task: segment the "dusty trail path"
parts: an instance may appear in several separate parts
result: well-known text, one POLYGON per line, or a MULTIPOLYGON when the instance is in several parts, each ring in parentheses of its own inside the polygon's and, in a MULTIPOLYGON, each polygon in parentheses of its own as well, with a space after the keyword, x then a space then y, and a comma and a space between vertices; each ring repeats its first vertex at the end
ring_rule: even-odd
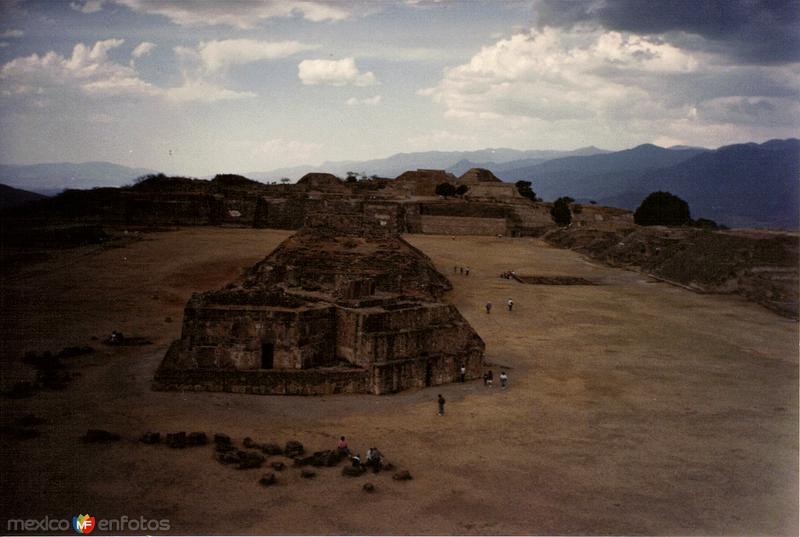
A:
POLYGON ((78 374, 65 391, 42 391, 27 399, 2 399, 3 423, 30 412, 45 418, 41 438, 23 441, 2 437, 2 524, 8 518, 70 517, 88 511, 96 517, 169 518, 173 534, 748 534, 797 535, 798 531, 798 325, 736 297, 700 296, 629 272, 593 265, 571 251, 553 249, 536 240, 480 237, 408 236, 455 285, 450 298, 486 341, 489 361, 509 367, 510 387, 501 391, 495 372, 495 388, 487 388, 479 381, 386 396, 267 397, 226 394, 151 392, 149 382, 169 342, 179 334, 182 307, 191 293, 221 286, 272 250, 289 233, 266 230, 193 228, 151 235, 126 247, 76 257, 73 263, 42 262, 26 277, 16 277, 3 283, 3 383, 31 373, 16 360, 26 350, 58 350, 67 345, 92 344, 99 352, 70 360, 70 370, 78 374), (321 468, 316 479, 302 480, 294 467, 280 473, 281 485, 266 489, 258 486, 259 470, 237 471, 214 462, 210 447, 175 450, 133 441, 147 430, 225 432, 239 442, 247 435, 261 441, 301 440, 310 451, 331 448, 342 433, 362 455, 373 444, 415 479, 396 483, 388 473, 352 479, 341 476, 338 468, 321 468), (526 285, 497 277, 506 269, 529 275, 582 277, 597 283, 593 286, 526 285), (108 349, 89 338, 115 330, 152 339, 153 346, 108 349), (121 433, 125 440, 111 446, 85 445, 76 440, 88 428, 103 428, 121 433), (436 393, 447 398, 446 416, 436 416, 436 393), (378 492, 369 496, 360 490, 366 480, 375 483, 378 492), (470 276, 453 275, 453 266, 470 266, 470 276), (510 314, 504 304, 510 296, 516 304, 510 314), (483 310, 488 300, 495 306, 490 315, 483 310))

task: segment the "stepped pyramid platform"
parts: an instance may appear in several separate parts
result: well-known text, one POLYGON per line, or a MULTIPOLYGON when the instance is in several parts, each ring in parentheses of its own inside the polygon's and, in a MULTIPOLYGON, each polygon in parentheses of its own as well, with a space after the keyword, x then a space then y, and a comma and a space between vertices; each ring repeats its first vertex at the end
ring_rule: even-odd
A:
POLYGON ((185 307, 181 338, 172 344, 154 378, 155 389, 224 391, 263 394, 388 393, 457 381, 463 364, 468 379, 481 378, 485 344, 454 306, 441 301, 444 293, 452 288, 448 280, 436 270, 428 257, 399 237, 397 205, 361 202, 331 203, 326 210, 307 219, 305 227, 284 242, 237 281, 220 290, 194 294, 185 307))

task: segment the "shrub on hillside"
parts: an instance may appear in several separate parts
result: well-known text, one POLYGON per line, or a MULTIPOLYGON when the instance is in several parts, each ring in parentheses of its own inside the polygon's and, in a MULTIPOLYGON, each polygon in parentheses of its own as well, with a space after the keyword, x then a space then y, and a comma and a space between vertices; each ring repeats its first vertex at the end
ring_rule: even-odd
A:
POLYGON ((449 183, 445 182, 440 184, 436 186, 435 193, 441 196, 448 197, 452 196, 456 194, 456 187, 449 183))
POLYGON ((540 201, 537 197, 536 193, 531 189, 531 181, 518 180, 515 184, 518 191, 520 195, 534 202, 540 201))
POLYGON ((655 225, 678 226, 687 224, 691 221, 689 207, 687 203, 682 199, 667 192, 658 191, 648 195, 634 213, 634 220, 636 224, 644 226, 655 225))
POLYGON ((566 197, 561 197, 555 201, 550 211, 551 217, 556 224, 560 226, 567 226, 571 224, 572 216, 569 205, 572 198, 566 197))

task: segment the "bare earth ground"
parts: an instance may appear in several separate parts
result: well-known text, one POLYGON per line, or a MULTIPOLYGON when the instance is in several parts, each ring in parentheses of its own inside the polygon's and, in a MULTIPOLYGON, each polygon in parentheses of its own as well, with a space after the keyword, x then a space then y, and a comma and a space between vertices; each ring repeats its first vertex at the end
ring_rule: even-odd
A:
POLYGON ((8 518, 70 517, 86 511, 98 518, 128 517, 169 518, 173 533, 304 534, 798 534, 798 325, 736 297, 697 295, 632 273, 591 264, 571 251, 554 249, 537 240, 481 237, 408 236, 407 240, 427 253, 456 287, 450 297, 485 340, 496 379, 501 365, 508 366, 510 388, 485 388, 480 381, 383 396, 284 397, 150 391, 149 382, 169 342, 179 335, 182 307, 191 292, 219 287, 265 255, 289 233, 266 230, 193 228, 151 235, 122 249, 66 251, 59 260, 40 263, 7 278, 2 285, 3 382, 31 373, 16 363, 25 350, 58 350, 67 345, 92 344, 99 352, 68 360, 76 377, 65 391, 42 391, 27 399, 2 399, 2 423, 31 412, 46 419, 37 440, 2 439, 2 524, 8 518), (361 452, 376 444, 397 467, 411 470, 413 481, 395 482, 388 473, 347 479, 338 468, 321 468, 316 479, 302 480, 296 467, 279 473, 280 485, 266 489, 256 484, 263 470, 235 470, 214 462, 210 446, 177 450, 134 442, 144 431, 228 432, 238 444, 245 435, 261 441, 301 440, 310 451, 332 448, 341 433, 361 452), (506 269, 529 275, 575 276, 602 283, 593 287, 525 285, 496 277, 506 269), (110 349, 89 339, 115 330, 152 339, 153 346, 110 349), (105 446, 78 442, 87 428, 103 428, 123 434, 122 442, 105 446), (436 416, 436 393, 447 398, 446 417, 436 416), (453 265, 470 266, 470 276, 453 275, 453 265), (377 485, 375 494, 361 492, 366 480, 377 485), (513 313, 503 307, 510 296, 516 303, 513 313), (490 316, 482 309, 487 300, 495 305, 490 316))

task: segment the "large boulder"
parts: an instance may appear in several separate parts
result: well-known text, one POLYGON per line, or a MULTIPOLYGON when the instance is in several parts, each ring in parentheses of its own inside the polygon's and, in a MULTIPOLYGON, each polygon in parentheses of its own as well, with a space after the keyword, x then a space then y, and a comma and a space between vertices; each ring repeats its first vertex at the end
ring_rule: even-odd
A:
POLYGON ((165 443, 171 448, 181 449, 187 447, 187 438, 185 432, 180 432, 176 433, 167 433, 165 443))
POLYGON ((277 483, 277 479, 275 473, 265 473, 259 481, 259 484, 263 486, 269 486, 273 485, 277 483))
POLYGON ((265 461, 265 457, 261 454, 257 452, 251 451, 240 451, 240 460, 237 466, 237 469, 247 469, 260 468, 265 461))
POLYGON ((279 455, 283 455, 283 450, 278 444, 274 443, 266 443, 261 445, 262 452, 268 455, 272 456, 279 455))
POLYGON ((342 471, 342 475, 353 477, 357 477, 362 475, 366 472, 366 468, 360 465, 358 466, 345 466, 342 471))
POLYGON ((198 446, 207 445, 208 441, 207 435, 203 432, 192 432, 187 435, 186 440, 186 446, 198 446))
POLYGON ((81 440, 88 443, 106 443, 118 441, 120 440, 120 435, 105 430, 93 429, 89 429, 83 437, 81 437, 81 440))
POLYGON ((393 475, 393 479, 398 481, 409 480, 413 479, 409 471, 405 470, 403 470, 398 472, 393 475))
POLYGON ((304 454, 304 448, 303 444, 295 440, 291 440, 286 443, 284 450, 284 454, 290 458, 295 458, 300 456, 304 454))
POLYGON ((160 442, 161 436, 159 432, 145 432, 140 438, 140 442, 147 444, 156 444, 160 442))
POLYGON ((218 445, 223 444, 231 445, 231 439, 228 435, 220 433, 215 433, 213 439, 214 443, 218 445))

